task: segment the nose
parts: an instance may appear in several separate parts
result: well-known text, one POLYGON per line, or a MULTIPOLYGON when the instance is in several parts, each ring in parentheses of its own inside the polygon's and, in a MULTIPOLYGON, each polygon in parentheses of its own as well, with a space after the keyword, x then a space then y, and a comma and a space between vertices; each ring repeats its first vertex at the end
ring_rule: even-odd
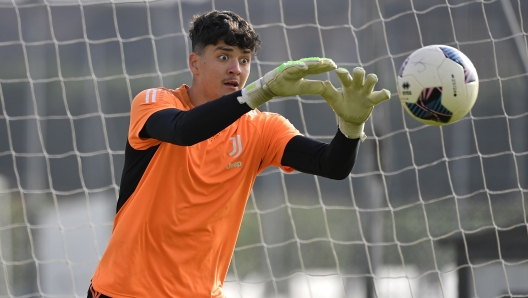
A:
POLYGON ((235 61, 235 62, 231 64, 228 70, 228 73, 232 75, 240 75, 241 71, 240 63, 237 61, 235 61))

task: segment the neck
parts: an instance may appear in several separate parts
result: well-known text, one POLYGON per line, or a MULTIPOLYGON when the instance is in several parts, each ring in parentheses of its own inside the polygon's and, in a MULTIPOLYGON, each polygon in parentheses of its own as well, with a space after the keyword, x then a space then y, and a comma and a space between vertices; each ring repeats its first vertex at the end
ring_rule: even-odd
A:
POLYGON ((191 86, 188 90, 188 93, 189 99, 193 106, 196 107, 205 103, 209 101, 210 100, 207 100, 204 94, 200 93, 200 88, 191 86))

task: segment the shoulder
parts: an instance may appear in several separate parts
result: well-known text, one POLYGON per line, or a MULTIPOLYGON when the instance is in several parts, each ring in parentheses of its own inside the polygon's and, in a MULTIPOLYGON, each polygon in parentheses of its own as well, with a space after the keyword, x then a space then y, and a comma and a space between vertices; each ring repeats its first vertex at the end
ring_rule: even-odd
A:
POLYGON ((155 103, 167 97, 175 97, 173 93, 169 89, 161 87, 156 87, 158 88, 152 88, 146 89, 140 92, 135 96, 134 101, 134 102, 150 104, 148 103, 155 103))
POLYGON ((245 114, 242 118, 246 121, 258 131, 261 137, 267 136, 270 137, 275 137, 285 133, 288 134, 294 134, 296 135, 300 133, 289 120, 282 115, 277 113, 269 112, 262 112, 256 109, 245 114))
POLYGON ((183 87, 173 90, 161 87, 156 88, 152 88, 146 89, 137 94, 132 103, 132 109, 141 107, 142 106, 161 106, 165 107, 170 106, 180 109, 185 109, 186 104, 185 103, 186 90, 179 90, 183 87))
POLYGON ((247 118, 248 120, 255 121, 263 121, 273 119, 280 119, 278 118, 286 119, 281 115, 277 113, 271 112, 263 112, 258 110, 257 108, 246 113, 243 117, 247 118))
POLYGON ((262 112, 256 109, 255 109, 243 115, 245 118, 250 121, 255 125, 259 126, 264 125, 268 125, 274 123, 282 123, 290 125, 292 125, 289 120, 280 114, 272 112, 262 112))

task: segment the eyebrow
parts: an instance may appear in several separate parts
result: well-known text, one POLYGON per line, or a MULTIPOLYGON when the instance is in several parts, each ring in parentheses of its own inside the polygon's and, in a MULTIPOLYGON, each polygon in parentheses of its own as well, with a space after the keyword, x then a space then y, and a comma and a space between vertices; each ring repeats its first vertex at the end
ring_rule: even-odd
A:
MULTIPOLYGON (((219 50, 232 52, 233 51, 235 50, 231 47, 220 45, 215 48, 215 51, 219 50)), ((246 53, 251 53, 251 50, 249 49, 243 49, 243 52, 246 53)))

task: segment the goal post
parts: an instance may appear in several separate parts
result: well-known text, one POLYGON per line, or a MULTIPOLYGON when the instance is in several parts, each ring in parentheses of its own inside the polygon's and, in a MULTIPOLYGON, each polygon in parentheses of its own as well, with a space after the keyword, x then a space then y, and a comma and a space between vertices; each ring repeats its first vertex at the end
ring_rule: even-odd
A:
MULTIPOLYGON (((224 287, 227 297, 523 297, 528 295, 528 221, 527 217, 528 163, 528 61, 527 32, 528 4, 519 0, 423 0, 330 1, 314 0, 170 0, 148 1, 96 0, 0 0, 0 297, 85 297, 89 282, 110 238, 123 164, 131 100, 139 91, 158 86, 173 88, 192 83, 187 63, 190 50, 187 27, 194 14, 216 9, 235 11, 251 23, 262 39, 262 48, 252 60, 250 82, 285 61, 314 56, 332 58, 340 68, 362 67, 380 78, 376 88, 392 90, 391 99, 376 107, 365 128, 368 138, 361 144, 356 165, 346 180, 336 181, 296 172, 289 175, 270 167, 258 176, 247 204, 238 240, 224 287), (443 127, 426 126, 411 118, 402 108, 396 92, 396 75, 405 58, 419 47, 441 43, 461 50, 473 61, 480 79, 480 92, 472 111, 460 121, 443 127)), ((305 135, 321 141, 330 141, 338 128, 335 115, 323 99, 312 95, 274 99, 259 109, 282 114, 305 135)), ((315 76, 340 86, 336 74, 332 73, 315 76)))

